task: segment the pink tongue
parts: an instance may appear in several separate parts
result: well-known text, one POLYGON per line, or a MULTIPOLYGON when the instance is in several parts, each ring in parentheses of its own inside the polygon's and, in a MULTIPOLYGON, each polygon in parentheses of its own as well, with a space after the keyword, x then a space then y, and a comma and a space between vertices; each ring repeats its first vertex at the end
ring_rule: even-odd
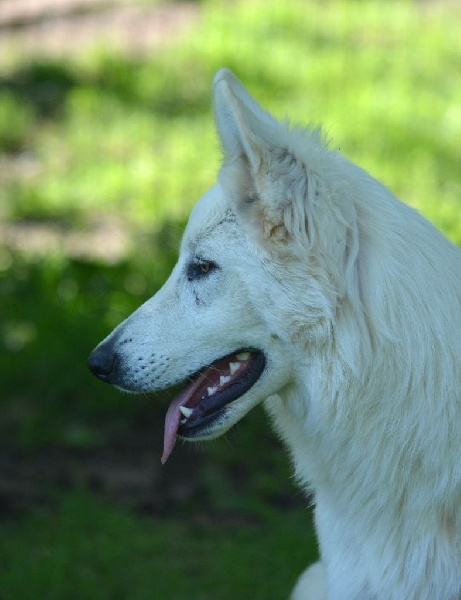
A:
MULTIPOLYGON (((177 433, 181 420, 183 416, 180 410, 181 406, 193 409, 199 404, 201 399, 207 396, 207 388, 210 386, 215 386, 223 389, 219 382, 221 375, 230 376, 230 361, 234 358, 234 362, 239 362, 238 370, 231 376, 234 380, 244 371, 247 369, 252 360, 249 354, 247 358, 238 358, 239 354, 234 357, 228 356, 214 363, 201 372, 199 376, 181 392, 177 398, 173 400, 168 409, 165 420, 164 439, 164 447, 161 459, 162 464, 165 464, 174 447, 177 437, 177 433)), ((225 386, 229 385, 229 380, 225 386)))
POLYGON ((179 427, 181 417, 180 406, 185 406, 194 393, 200 385, 203 379, 201 375, 198 379, 184 389, 181 393, 170 405, 167 412, 165 420, 164 437, 164 445, 163 454, 161 458, 161 463, 165 464, 175 445, 177 436, 177 431, 179 427))
POLYGON ((214 366, 209 367, 203 372, 188 386, 183 390, 180 394, 170 405, 167 412, 165 420, 164 437, 164 447, 161 459, 162 464, 165 464, 174 447, 181 418, 183 418, 180 408, 182 406, 187 407, 190 400, 197 392, 200 392, 200 386, 205 390, 208 385, 213 385, 213 379, 219 372, 216 367, 217 362, 214 366))

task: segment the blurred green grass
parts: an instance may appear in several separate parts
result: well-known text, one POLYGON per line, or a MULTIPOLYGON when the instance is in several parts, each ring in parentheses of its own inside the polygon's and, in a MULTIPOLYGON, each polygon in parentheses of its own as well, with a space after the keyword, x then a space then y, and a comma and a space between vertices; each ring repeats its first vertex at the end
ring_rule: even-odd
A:
MULTIPOLYGON (((201 22, 181 42, 148 56, 134 57, 100 48, 62 60, 15 61, 0 72, 0 225, 5 224, 8 243, 0 239, 0 370, 2 382, 0 433, 2 444, 32 449, 48 444, 82 447, 105 443, 110 427, 130 428, 134 422, 162 423, 166 404, 146 397, 126 397, 92 379, 85 369, 85 358, 94 345, 162 284, 174 263, 177 244, 193 203, 213 182, 221 160, 212 122, 210 84, 215 71, 222 66, 231 67, 263 105, 276 115, 294 122, 323 124, 332 145, 387 184, 399 197, 419 209, 456 243, 461 245, 461 99, 459 10, 430 3, 359 1, 252 2, 201 2, 201 22), (130 241, 114 256, 105 237, 106 252, 97 252, 90 234, 103 222, 127 231, 130 241), (31 246, 30 230, 58 232, 58 243, 31 246), (85 251, 66 245, 73 235, 82 238, 85 251)), ((42 598, 146 598, 157 597, 190 598, 189 583, 194 580, 194 598, 282 598, 313 547, 308 516, 277 509, 265 516, 257 495, 284 485, 288 470, 277 444, 255 443, 267 426, 266 420, 253 415, 239 426, 232 449, 221 439, 209 449, 210 458, 227 469, 268 469, 254 474, 254 493, 240 498, 222 472, 204 479, 213 512, 257 503, 254 512, 273 533, 261 536, 247 523, 230 532, 218 522, 204 532, 202 541, 186 524, 159 520, 148 526, 120 510, 101 508, 95 499, 64 497, 56 523, 65 532, 74 520, 74 534, 66 536, 49 527, 55 517, 47 512, 8 527, 1 553, 9 567, 0 573, 4 597, 42 598), (85 547, 88 527, 107 542, 85 547), (287 537, 301 529, 306 521, 307 540, 297 542, 287 537), (258 585, 254 582, 253 557, 257 557, 258 585), (114 539, 120 551, 115 557, 110 549, 114 539), (121 576, 122 566, 129 565, 126 579, 121 576), (88 575, 91 585, 76 581, 88 575), (302 556, 293 557, 303 542, 302 556), (138 580, 130 596, 126 589, 138 580), (170 541, 181 537, 180 548, 170 541)))
POLYGON ((7 528, 0 540, 3 576, 0 597, 33 600, 40 598, 51 600, 141 600, 170 598, 202 600, 229 600, 233 598, 251 598, 255 600, 265 600, 285 597, 297 573, 303 569, 307 560, 315 559, 313 532, 306 514, 300 513, 283 523, 277 514, 267 513, 264 520, 219 522, 191 520, 185 523, 177 519, 145 521, 106 505, 85 493, 66 495, 55 513, 28 518, 20 527, 13 525, 7 528), (303 540, 298 537, 300 529, 304 532, 303 540))
POLYGON ((371 2, 329 2, 325 7, 315 2, 268 3, 254 2, 230 4, 208 2, 202 5, 203 17, 198 30, 171 49, 140 60, 100 51, 78 57, 72 61, 28 64, 4 74, 0 81, 0 144, 3 151, 30 151, 37 162, 37 171, 32 178, 3 177, 2 205, 6 219, 63 218, 83 220, 98 213, 115 212, 131 223, 153 227, 166 217, 184 219, 198 196, 211 184, 220 160, 211 121, 210 85, 214 72, 223 64, 234 70, 266 108, 293 121, 323 123, 333 144, 385 182, 403 198, 423 211, 458 242, 461 238, 458 220, 460 108, 461 84, 458 70, 460 55, 456 22, 448 11, 437 11, 430 2, 425 8, 408 2, 371 2))

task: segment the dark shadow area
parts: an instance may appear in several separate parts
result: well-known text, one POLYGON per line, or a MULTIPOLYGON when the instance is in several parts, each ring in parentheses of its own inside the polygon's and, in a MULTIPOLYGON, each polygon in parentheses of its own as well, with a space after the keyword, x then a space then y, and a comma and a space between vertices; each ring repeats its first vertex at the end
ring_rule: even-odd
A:
POLYGON ((38 118, 48 118, 59 119, 62 115, 68 94, 75 88, 91 89, 100 94, 101 103, 105 98, 112 97, 135 110, 142 109, 170 118, 186 113, 190 116, 209 108, 209 87, 205 85, 190 85, 190 80, 184 77, 182 71, 175 72, 153 58, 147 62, 116 55, 99 59, 97 71, 92 73, 83 71, 71 63, 51 60, 36 61, 0 77, 0 94, 5 93, 11 94, 27 106, 31 107, 38 118), (150 69, 153 75, 149 80, 145 76, 150 69))
POLYGON ((56 118, 60 113, 68 93, 80 83, 71 69, 62 63, 51 61, 43 61, 24 67, 6 76, 0 77, 0 93, 11 93, 20 101, 33 108, 37 118, 56 118))
POLYGON ((0 280, 0 295, 2 306, 0 325, 4 350, 0 359, 1 370, 5 375, 3 382, 1 438, 4 443, 20 442, 32 446, 49 441, 56 442, 65 441, 65 424, 82 419, 110 421, 110 415, 114 414, 117 421, 125 418, 127 412, 142 417, 150 404, 142 397, 127 398, 94 380, 87 370, 85 361, 92 348, 109 333, 112 328, 126 317, 159 288, 174 264, 177 252, 170 239, 170 232, 177 229, 170 223, 165 223, 163 228, 155 234, 143 234, 137 242, 137 258, 127 256, 116 264, 109 264, 62 255, 26 258, 16 251, 2 249, 3 262, 9 267, 2 270, 0 280))

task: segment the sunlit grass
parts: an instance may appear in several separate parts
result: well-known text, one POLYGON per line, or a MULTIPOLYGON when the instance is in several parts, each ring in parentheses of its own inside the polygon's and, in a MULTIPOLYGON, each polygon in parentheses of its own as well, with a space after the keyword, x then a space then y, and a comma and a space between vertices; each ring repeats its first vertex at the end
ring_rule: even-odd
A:
MULTIPOLYGON (((5 151, 18 146, 34 155, 39 166, 33 178, 23 181, 20 173, 3 188, 3 201, 11 218, 55 217, 70 215, 85 220, 96 213, 115 212, 139 227, 152 227, 167 216, 184 219, 196 199, 213 183, 219 163, 219 151, 213 132, 210 89, 213 74, 221 65, 232 67, 263 105, 279 116, 297 122, 323 124, 334 146, 388 184, 401 198, 417 207, 456 241, 461 242, 461 231, 458 216, 460 191, 461 79, 457 74, 460 58, 456 20, 449 12, 404 2, 365 2, 252 2, 231 3, 209 2, 202 5, 203 16, 199 29, 176 46, 140 61, 101 53, 80 56, 58 69, 42 69, 42 78, 31 68, 28 77, 38 91, 35 96, 17 95, 17 126, 10 120, 12 91, 0 93, 0 100, 7 108, 1 129, 5 151), (46 105, 46 74, 54 76, 54 100, 46 105), (29 126, 29 97, 42 114, 29 126)), ((28 91, 22 74, 15 90, 28 91)))

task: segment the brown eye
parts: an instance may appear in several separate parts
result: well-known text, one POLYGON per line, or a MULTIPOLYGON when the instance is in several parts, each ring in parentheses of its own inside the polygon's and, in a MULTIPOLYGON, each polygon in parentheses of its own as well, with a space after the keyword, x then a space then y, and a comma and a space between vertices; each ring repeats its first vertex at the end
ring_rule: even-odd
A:
POLYGON ((190 282, 194 280, 207 275, 217 268, 215 263, 201 259, 197 259, 197 260, 189 264, 187 268, 187 277, 190 282))

